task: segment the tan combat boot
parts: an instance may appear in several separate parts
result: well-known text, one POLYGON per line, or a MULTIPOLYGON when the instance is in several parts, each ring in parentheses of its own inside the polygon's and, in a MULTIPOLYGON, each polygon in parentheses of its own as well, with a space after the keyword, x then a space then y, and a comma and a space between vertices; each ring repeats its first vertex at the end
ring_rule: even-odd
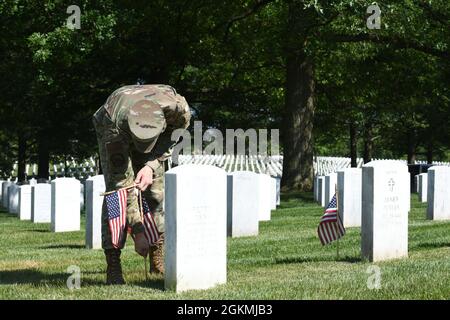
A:
POLYGON ((107 278, 106 283, 109 285, 120 285, 125 284, 125 282, 122 274, 121 261, 120 259, 121 251, 120 249, 104 249, 105 254, 107 263, 107 278))
POLYGON ((164 274, 164 233, 161 233, 159 239, 154 246, 150 246, 149 254, 150 256, 150 271, 151 273, 155 273, 164 274))

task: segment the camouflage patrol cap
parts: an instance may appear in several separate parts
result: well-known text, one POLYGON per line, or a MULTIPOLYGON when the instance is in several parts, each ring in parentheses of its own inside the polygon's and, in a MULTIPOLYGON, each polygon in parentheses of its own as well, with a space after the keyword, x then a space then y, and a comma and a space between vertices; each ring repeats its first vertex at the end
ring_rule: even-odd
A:
POLYGON ((130 107, 128 118, 128 123, 134 145, 139 152, 146 153, 150 152, 153 148, 160 134, 165 130, 166 122, 163 112, 159 104, 149 100, 140 100, 130 107))

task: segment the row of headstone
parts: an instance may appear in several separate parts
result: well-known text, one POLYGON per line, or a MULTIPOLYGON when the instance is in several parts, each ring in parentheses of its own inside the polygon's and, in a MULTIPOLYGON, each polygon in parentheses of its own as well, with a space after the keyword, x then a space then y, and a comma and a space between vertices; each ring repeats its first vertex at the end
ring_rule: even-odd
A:
MULTIPOLYGON (((410 175, 406 165, 398 161, 380 160, 365 164, 362 168, 348 168, 337 172, 338 206, 338 212, 345 227, 361 227, 361 249, 362 255, 372 261, 377 261, 404 257, 408 256, 408 213, 410 209, 410 175)), ((433 166, 425 173, 417 176, 419 196, 420 201, 428 203, 427 218, 431 220, 450 220, 450 166, 433 166)), ((330 185, 326 182, 335 180, 333 175, 322 177, 316 177, 314 193, 316 201, 325 206, 331 191, 330 185), (321 195, 325 194, 325 201, 321 195)))
MULTIPOLYGON (((51 223, 51 230, 54 232, 79 231, 80 217, 78 209, 74 206, 75 200, 75 189, 77 189, 76 195, 80 194, 80 206, 84 202, 83 185, 73 178, 58 178, 51 183, 39 183, 34 179, 30 180, 30 184, 26 185, 18 186, 10 182, 2 185, 2 196, 5 195, 5 207, 11 213, 17 213, 21 220, 30 220, 34 223, 51 223)), ((101 209, 103 198, 99 195, 105 190, 103 176, 95 176, 87 180, 88 188, 96 188, 87 193, 87 219, 86 246, 89 248, 101 248, 101 209), (96 184, 92 183, 96 180, 96 184)))
POLYGON ((223 169, 230 173, 236 171, 251 171, 257 173, 263 173, 268 174, 274 177, 282 177, 282 156, 243 155, 177 155, 177 161, 173 158, 169 158, 168 164, 170 169, 175 162, 179 165, 195 164, 202 165, 212 165, 223 169))
MULTIPOLYGON (((274 192, 277 183, 269 177, 248 172, 235 172, 229 175, 224 170, 210 166, 194 165, 185 165, 169 170, 166 174, 166 262, 165 287, 179 291, 208 288, 226 282, 226 235, 257 235, 257 223, 270 217, 270 211, 276 199, 274 192)), ((362 169, 347 169, 336 173, 339 195, 339 205, 343 220, 347 225, 358 224, 355 220, 360 219, 362 239, 361 244, 362 255, 372 261, 378 261, 408 256, 408 242, 409 176, 406 165, 392 161, 375 161, 364 165, 362 169), (354 203, 361 203, 360 210, 354 203)), ((74 179, 55 179, 51 185, 51 218, 53 231, 69 231, 74 226, 79 226, 78 196, 79 182, 74 179), (70 206, 71 210, 65 210, 64 206, 70 206)), ((428 174, 428 203, 433 203, 432 210, 433 217, 442 211, 448 212, 450 168, 434 168, 428 174)), ((88 214, 86 240, 92 242, 91 248, 97 245, 93 237, 89 240, 88 236, 98 235, 102 198, 100 194, 104 188, 101 177, 86 182, 88 214)), ((332 190, 334 176, 315 180, 324 182, 323 188, 317 188, 316 195, 323 191, 323 198, 329 198, 332 190)))
POLYGON ((58 178, 49 183, 39 183, 30 180, 30 184, 20 185, 8 182, 2 182, 2 205, 12 214, 17 214, 20 220, 30 220, 36 223, 51 223, 51 231, 55 232, 76 231, 80 230, 80 182, 73 178, 58 178))
POLYGON ((314 180, 314 199, 323 207, 327 206, 338 188, 338 200, 339 212, 344 225, 344 227, 357 227, 361 226, 361 168, 346 168, 326 176, 316 176, 314 180))
POLYGON ((450 188, 448 183, 450 183, 449 174, 450 167, 446 166, 434 166, 428 169, 428 173, 422 173, 415 176, 417 183, 417 189, 419 200, 423 203, 427 202, 427 219, 434 220, 445 220, 450 219, 450 204, 448 199, 450 199, 450 188))
MULTIPOLYGON (((359 203, 361 200, 362 183, 361 168, 346 168, 340 170, 336 173, 332 173, 324 177, 319 176, 314 180, 317 185, 315 195, 316 193, 315 200, 321 204, 321 206, 326 207, 337 190, 338 190, 338 204, 341 203, 341 212, 345 212, 347 207, 353 207, 353 209, 348 209, 348 212, 353 211, 361 215, 361 207, 359 203), (343 189, 349 189, 347 191, 343 189)), ((408 187, 410 178, 408 173, 403 173, 403 178, 398 182, 405 194, 403 205, 406 205, 408 211, 410 211, 410 195, 408 187)), ((360 226, 360 224, 350 223, 346 226, 360 226)), ((389 161, 391 160, 376 160, 379 161, 389 161)), ((348 222, 355 219, 349 218, 348 222)), ((391 161, 395 162, 399 161, 391 161)))
POLYGON ((320 202, 323 207, 327 206, 337 187, 338 211, 344 227, 361 227, 361 255, 371 261, 378 261, 407 256, 407 234, 408 212, 410 207, 409 188, 409 175, 406 164, 396 161, 373 161, 360 168, 346 168, 324 177, 317 177, 316 201, 320 202))
MULTIPOLYGON (((11 213, 15 214, 19 214, 19 206, 20 208, 19 198, 20 188, 23 186, 29 189, 29 188, 38 184, 37 180, 33 178, 28 181, 28 184, 18 185, 12 182, 8 181, 0 181, 0 204, 11 213)), ((82 183, 80 186, 80 209, 83 209, 84 205, 84 186, 82 183)))
MULTIPOLYGON (((265 174, 258 174, 248 171, 236 171, 227 175, 227 235, 232 237, 253 236, 258 235, 259 221, 269 221, 271 218, 271 210, 275 209, 280 197, 279 188, 279 179, 273 178, 265 174)), ((86 247, 90 249, 97 249, 101 248, 101 214, 103 199, 101 195, 105 189, 105 183, 102 175, 98 175, 90 178, 86 180, 86 247)))

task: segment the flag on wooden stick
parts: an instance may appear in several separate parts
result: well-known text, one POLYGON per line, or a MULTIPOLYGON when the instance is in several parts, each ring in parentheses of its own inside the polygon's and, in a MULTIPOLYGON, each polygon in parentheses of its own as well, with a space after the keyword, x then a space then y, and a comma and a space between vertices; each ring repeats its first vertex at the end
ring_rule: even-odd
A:
POLYGON ((341 238, 345 234, 345 230, 339 216, 337 208, 337 204, 336 193, 326 208, 324 214, 321 219, 318 228, 318 236, 323 246, 341 238))

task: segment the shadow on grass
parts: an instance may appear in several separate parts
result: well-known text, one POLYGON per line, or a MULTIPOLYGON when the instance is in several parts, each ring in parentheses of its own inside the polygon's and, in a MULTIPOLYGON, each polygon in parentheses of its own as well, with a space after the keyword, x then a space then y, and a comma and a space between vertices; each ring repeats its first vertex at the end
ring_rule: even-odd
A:
MULTIPOLYGON (((62 272, 50 273, 45 273, 35 269, 20 269, 16 270, 0 271, 0 285, 12 285, 16 284, 21 285, 32 285, 37 287, 42 285, 59 287, 67 285, 67 281, 71 274, 62 272)), ((82 287, 91 286, 107 286, 105 282, 106 278, 105 271, 82 271, 81 284, 82 287), (84 275, 91 275, 96 278, 82 276, 84 275)), ((150 279, 137 281, 127 281, 127 284, 161 291, 165 291, 164 286, 164 278, 153 278, 150 275, 150 279)))
POLYGON ((282 259, 276 258, 274 264, 296 264, 300 263, 321 262, 337 262, 358 263, 363 261, 360 257, 356 257, 348 256, 338 258, 331 256, 327 257, 296 257, 280 258, 282 259))
POLYGON ((285 201, 298 200, 308 202, 314 203, 313 194, 309 192, 282 192, 280 196, 281 201, 285 201))
POLYGON ((446 247, 450 247, 450 242, 430 242, 426 243, 422 243, 412 246, 412 249, 433 249, 446 247))
POLYGON ((58 244, 56 245, 51 245, 39 247, 39 249, 85 249, 85 245, 77 244, 58 244))
POLYGON ((65 282, 69 274, 59 273, 54 273, 50 274, 41 272, 35 269, 19 269, 21 270, 16 270, 0 271, 0 284, 32 284, 39 285, 43 283, 49 283, 60 284, 65 282))
POLYGON ((146 280, 133 282, 128 283, 130 284, 142 287, 161 291, 165 291, 164 284, 164 279, 150 279, 146 280))
MULTIPOLYGON (((67 281, 71 273, 44 273, 39 271, 35 269, 22 269, 16 270, 0 271, 0 285, 17 284, 25 284, 37 286, 45 285, 58 287, 67 285, 67 281)), ((106 285, 103 279, 101 280, 93 279, 82 277, 81 280, 81 286, 99 286, 106 285)), ((85 272, 81 273, 85 275, 85 272)))
POLYGON ((28 230, 24 230, 22 231, 29 232, 44 233, 50 233, 50 230, 46 229, 26 229, 28 230))
POLYGON ((97 274, 101 275, 105 275, 105 271, 101 270, 96 270, 98 271, 85 271, 81 272, 84 274, 99 275, 97 274))
POLYGON ((313 206, 318 205, 314 202, 313 198, 313 194, 309 192, 282 192, 280 196, 281 202, 281 204, 276 208, 279 209, 287 209, 299 207, 309 206, 313 206))

